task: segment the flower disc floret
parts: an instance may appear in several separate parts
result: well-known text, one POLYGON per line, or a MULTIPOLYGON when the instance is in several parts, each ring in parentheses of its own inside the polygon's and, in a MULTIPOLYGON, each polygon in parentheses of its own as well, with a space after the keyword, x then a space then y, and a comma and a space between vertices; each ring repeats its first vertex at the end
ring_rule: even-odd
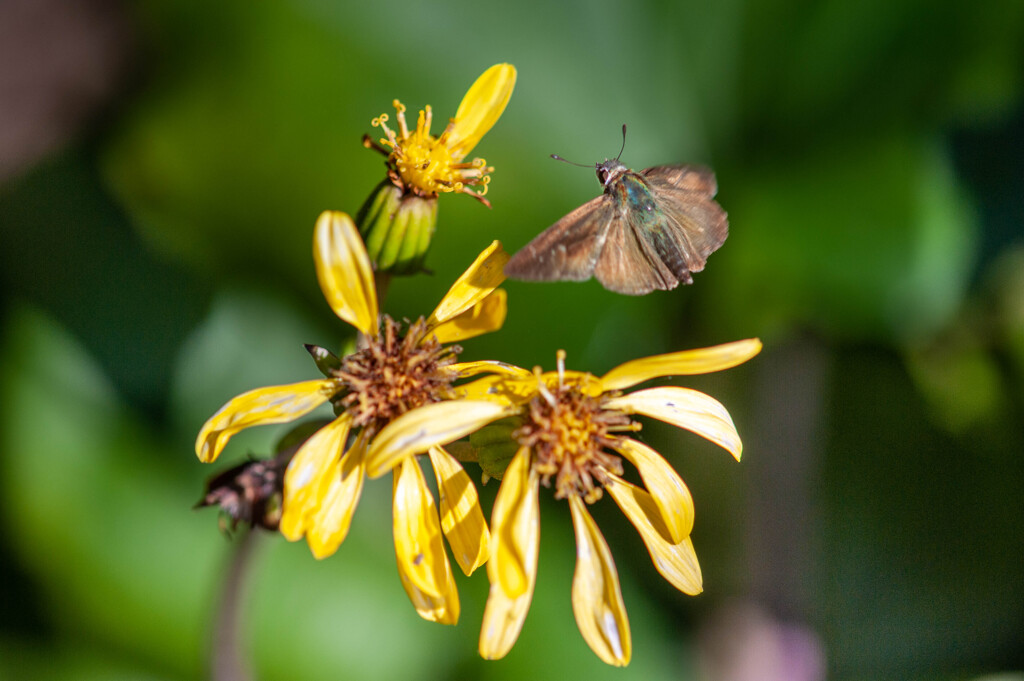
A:
POLYGON ((551 487, 551 478, 555 477, 555 497, 559 499, 580 495, 587 503, 593 503, 603 496, 602 488, 611 481, 609 473, 621 475, 623 471, 621 458, 605 450, 617 442, 612 432, 639 428, 626 414, 603 408, 601 399, 585 394, 573 383, 560 383, 550 391, 538 377, 538 392, 530 401, 524 415, 524 423, 512 435, 519 445, 531 448, 534 454, 532 465, 546 487, 551 487))
POLYGON ((353 426, 366 428, 373 433, 398 416, 423 405, 450 398, 452 394, 450 387, 455 375, 448 367, 455 362, 461 347, 456 345, 445 347, 433 336, 427 336, 428 326, 423 316, 412 324, 405 336, 400 336, 398 323, 384 314, 383 328, 377 336, 368 338, 366 348, 342 359, 341 367, 332 372, 348 386, 337 401, 345 412, 351 415, 353 426))

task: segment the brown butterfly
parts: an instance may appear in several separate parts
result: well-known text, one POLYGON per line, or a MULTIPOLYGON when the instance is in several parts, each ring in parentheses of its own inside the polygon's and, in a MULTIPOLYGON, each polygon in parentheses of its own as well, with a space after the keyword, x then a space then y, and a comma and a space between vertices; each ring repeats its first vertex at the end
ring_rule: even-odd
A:
POLYGON ((503 269, 510 278, 532 281, 586 280, 594 275, 608 290, 629 295, 642 295, 652 291, 673 289, 680 283, 692 284, 691 273, 703 270, 708 256, 722 245, 728 235, 728 216, 713 199, 717 190, 715 176, 709 169, 690 165, 654 166, 638 173, 629 169, 616 158, 595 165, 598 179, 604 188, 604 194, 577 208, 536 237, 513 257, 503 269))

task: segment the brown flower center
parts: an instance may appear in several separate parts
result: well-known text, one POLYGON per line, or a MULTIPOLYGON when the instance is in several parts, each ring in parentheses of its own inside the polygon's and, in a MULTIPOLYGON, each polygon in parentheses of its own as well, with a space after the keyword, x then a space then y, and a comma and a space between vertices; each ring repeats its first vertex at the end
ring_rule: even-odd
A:
POLYGON ((367 347, 342 359, 341 367, 333 373, 345 382, 348 390, 340 395, 335 405, 353 416, 353 426, 361 427, 374 433, 399 415, 428 403, 436 402, 451 396, 450 386, 455 375, 446 368, 455 362, 460 346, 442 346, 434 336, 426 337, 427 325, 422 317, 412 324, 404 336, 399 335, 400 325, 385 314, 383 328, 378 336, 369 338, 367 347))
POLYGON ((565 498, 571 495, 581 496, 589 504, 601 498, 604 486, 609 482, 609 473, 621 475, 623 470, 620 457, 605 450, 615 442, 614 431, 635 430, 637 426, 623 413, 602 408, 602 398, 585 395, 572 383, 551 388, 541 385, 539 393, 530 401, 524 424, 511 435, 521 446, 529 446, 533 453, 533 468, 542 476, 541 482, 550 488, 551 478, 555 477, 556 498, 565 498))

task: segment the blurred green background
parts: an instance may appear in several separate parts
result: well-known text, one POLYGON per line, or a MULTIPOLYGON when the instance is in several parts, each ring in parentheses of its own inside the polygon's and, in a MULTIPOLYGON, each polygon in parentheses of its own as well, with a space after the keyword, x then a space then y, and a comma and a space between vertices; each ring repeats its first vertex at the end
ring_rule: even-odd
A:
MULTIPOLYGON (((576 632, 569 595, 574 558, 571 522, 562 502, 545 501, 538 590, 521 639, 506 660, 484 663, 475 652, 487 578, 459 579, 463 618, 455 629, 419 621, 396 578, 390 530, 390 482, 368 484, 350 536, 335 557, 316 563, 305 546, 262 534, 251 549, 242 630, 245 657, 257 679, 444 679, 603 678, 745 680, 967 679, 1024 669, 1024 153, 1024 4, 871 0, 584 3, 347 3, 324 0, 224 1, 12 0, 0 6, 0 510, 0 679, 207 679, 215 614, 237 542, 219 532, 215 510, 191 511, 208 476, 252 454, 266 454, 284 429, 266 427, 238 436, 216 466, 199 465, 192 446, 200 423, 227 399, 248 388, 317 377, 302 342, 339 348, 348 330, 324 304, 311 265, 311 227, 324 208, 354 212, 384 172, 380 157, 360 147, 360 137, 397 96, 414 111, 429 102, 442 122, 483 69, 504 60, 518 67, 518 85, 503 118, 474 151, 494 166, 490 211, 466 197, 441 196, 439 228, 427 264, 435 275, 395 281, 386 306, 395 318, 428 313, 477 252, 497 238, 511 251, 599 190, 592 172, 549 161, 550 152, 587 164, 617 153, 621 123, 630 125, 623 160, 634 168, 697 161, 715 168, 732 235, 692 286, 635 299, 606 292, 597 284, 508 284, 510 316, 502 332, 466 342, 464 356, 551 367, 563 347, 570 367, 600 372, 634 357, 758 336, 764 353, 737 370, 685 380, 728 406, 746 443, 742 464, 695 436, 650 423, 644 437, 668 457, 690 485, 698 509, 694 539, 704 570, 705 594, 692 599, 676 592, 655 572, 634 530, 609 501, 593 509, 616 558, 633 632, 634 660, 624 672, 600 664, 576 632)), ((497 485, 481 488, 487 513, 497 485)))

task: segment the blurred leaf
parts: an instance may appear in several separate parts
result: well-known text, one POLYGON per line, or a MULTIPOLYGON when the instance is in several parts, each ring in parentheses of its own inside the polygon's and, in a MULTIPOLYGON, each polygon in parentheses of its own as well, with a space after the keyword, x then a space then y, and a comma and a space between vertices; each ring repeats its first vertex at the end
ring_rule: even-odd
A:
POLYGON ((703 276, 704 286, 711 289, 717 323, 733 330, 732 337, 752 335, 751 328, 768 337, 798 324, 848 338, 902 340, 933 332, 956 312, 971 271, 975 238, 973 222, 944 157, 927 144, 900 137, 845 141, 804 155, 798 160, 753 169, 747 177, 734 177, 728 205, 732 227, 730 239, 703 276))
POLYGON ((184 481, 169 486, 176 468, 153 456, 162 446, 133 423, 89 358, 56 325, 35 311, 17 307, 5 322, 7 331, 0 359, 4 410, 0 425, 6 530, 24 560, 42 582, 53 620, 64 633, 95 638, 145 656, 179 672, 192 673, 200 668, 201 641, 196 635, 197 617, 204 618, 221 539, 209 529, 210 521, 188 511, 197 493, 184 481))

